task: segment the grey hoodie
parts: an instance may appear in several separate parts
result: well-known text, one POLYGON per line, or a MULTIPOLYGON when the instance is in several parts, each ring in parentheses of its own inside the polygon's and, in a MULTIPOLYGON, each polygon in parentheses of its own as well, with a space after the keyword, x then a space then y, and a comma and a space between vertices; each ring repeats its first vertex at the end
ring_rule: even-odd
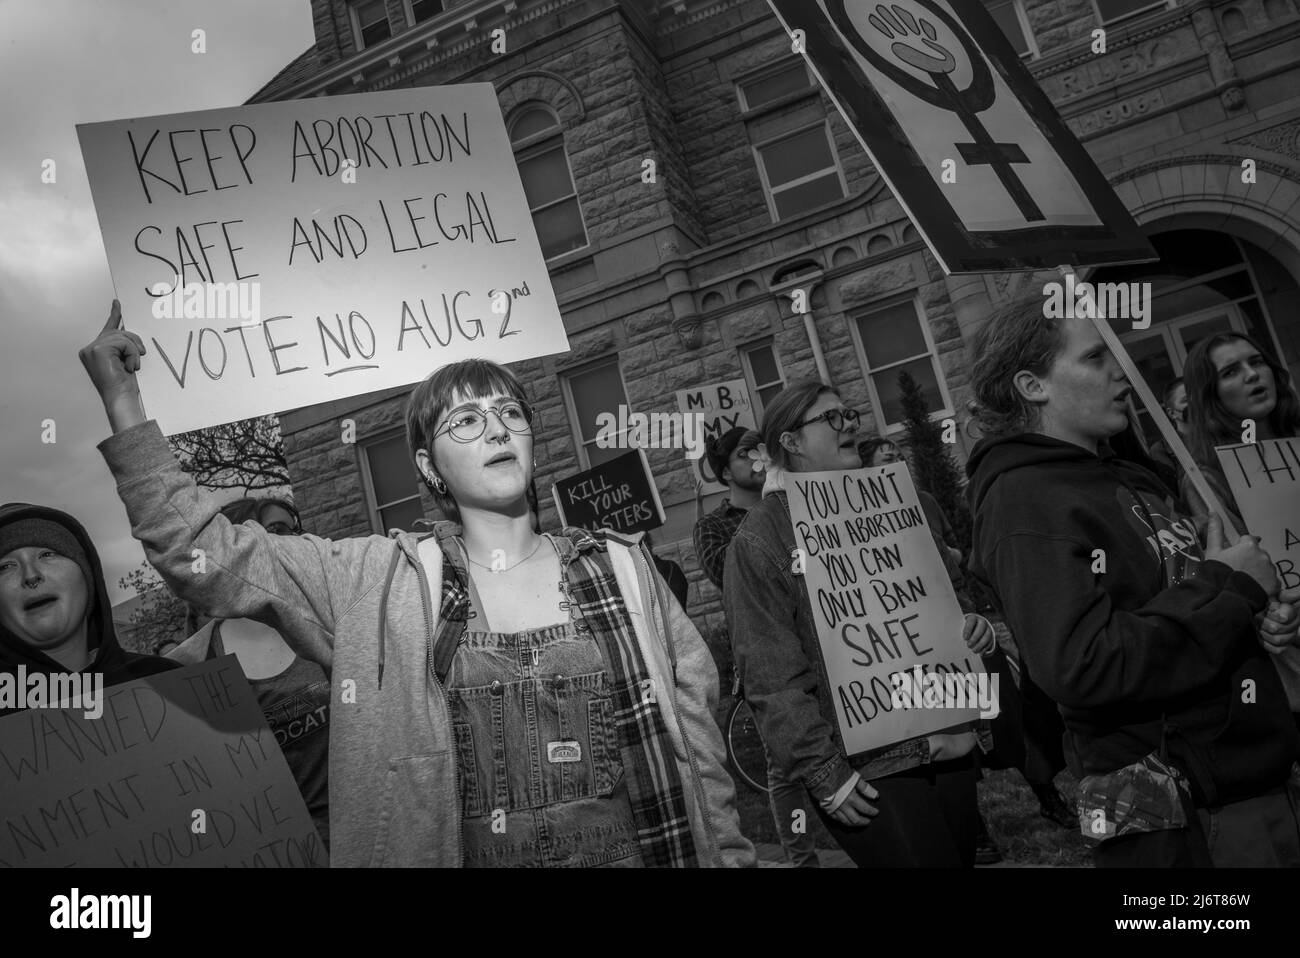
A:
MULTIPOLYGON (((440 584, 442 552, 432 534, 401 533, 393 539, 377 536, 331 541, 312 536, 276 537, 252 524, 232 525, 220 515, 218 501, 197 488, 178 463, 152 420, 117 434, 99 445, 146 556, 177 595, 219 618, 245 617, 273 626, 299 655, 322 664, 332 674, 330 768, 331 865, 340 866, 460 866, 462 852, 457 752, 446 693, 431 667, 432 643, 441 602, 429 583, 440 584), (381 639, 384 651, 382 685, 379 680, 381 639)), ((673 602, 667 610, 672 649, 642 552, 610 541, 610 558, 646 663, 659 688, 672 688, 674 695, 660 697, 685 793, 699 860, 710 866, 755 864, 753 847, 740 833, 733 784, 725 768, 722 738, 714 718, 719 682, 710 654, 687 615, 673 602)))

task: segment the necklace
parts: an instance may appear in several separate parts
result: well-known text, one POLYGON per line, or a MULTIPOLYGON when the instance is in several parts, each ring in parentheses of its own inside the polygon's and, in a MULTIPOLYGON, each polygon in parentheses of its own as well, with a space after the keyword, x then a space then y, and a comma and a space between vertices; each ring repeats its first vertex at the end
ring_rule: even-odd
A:
POLYGON ((462 549, 467 560, 474 565, 497 574, 510 571, 532 558, 537 552, 546 540, 544 536, 539 536, 538 541, 534 548, 528 555, 508 566, 498 568, 493 565, 485 565, 474 560, 469 555, 467 548, 462 541, 462 549))

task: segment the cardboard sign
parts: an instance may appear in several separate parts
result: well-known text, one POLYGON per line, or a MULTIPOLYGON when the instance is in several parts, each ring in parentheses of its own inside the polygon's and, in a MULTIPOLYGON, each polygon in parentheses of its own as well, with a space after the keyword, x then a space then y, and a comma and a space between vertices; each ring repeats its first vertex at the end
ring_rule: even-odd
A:
POLYGON ((125 327, 143 336, 148 352, 139 375, 147 411, 170 434, 416 382, 441 365, 475 356, 506 363, 567 350, 567 340, 493 86, 481 83, 291 101, 81 125, 78 133, 125 327))
POLYGON ((0 867, 324 867, 326 853, 287 764, 234 655, 104 689, 103 712, 97 719, 86 718, 81 707, 27 709, 0 720, 0 867))
POLYGON ((633 449, 624 454, 577 474, 557 481, 551 488, 562 525, 578 527, 590 530, 605 528, 624 533, 649 531, 663 525, 665 518, 658 491, 643 450, 633 449))
POLYGON ((1052 268, 1062 264, 1104 264, 1154 260, 1155 253, 1088 154, 1073 136, 982 4, 929 0, 903 0, 885 5, 870 0, 768 0, 787 31, 803 31, 803 53, 822 84, 947 273, 1052 268))
POLYGON ((1216 451, 1241 515, 1250 533, 1260 538, 1262 547, 1274 561, 1282 590, 1300 587, 1300 439, 1288 438, 1218 447, 1216 451))
MULTIPOLYGON (((675 392, 679 411, 684 415, 703 415, 705 440, 717 438, 734 427, 757 428, 747 386, 743 378, 675 392)), ((727 486, 719 482, 705 456, 695 460, 696 476, 705 483, 702 495, 708 495, 727 491, 727 486)))
POLYGON ((801 564, 818 634, 825 679, 835 708, 839 731, 849 757, 977 719, 981 709, 940 707, 918 701, 915 707, 895 707, 895 694, 901 684, 910 689, 913 676, 946 681, 948 676, 979 678, 986 674, 979 656, 969 650, 962 639, 964 618, 906 466, 901 463, 871 469, 786 474, 787 493, 796 547, 796 572, 801 564))

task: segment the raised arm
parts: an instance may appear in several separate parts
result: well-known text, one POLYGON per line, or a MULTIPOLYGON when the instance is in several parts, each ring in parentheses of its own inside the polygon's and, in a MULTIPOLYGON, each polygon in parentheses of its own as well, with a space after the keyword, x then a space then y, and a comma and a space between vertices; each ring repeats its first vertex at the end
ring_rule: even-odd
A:
POLYGON ((216 617, 247 617, 274 626, 297 653, 328 666, 331 662, 335 618, 364 589, 366 540, 329 541, 310 536, 275 537, 254 524, 233 525, 220 514, 218 500, 198 487, 181 468, 155 422, 146 421, 135 376, 146 350, 138 335, 122 330, 119 306, 115 300, 109 321, 94 341, 80 351, 80 358, 100 396, 114 434, 98 446, 114 478, 135 535, 145 547, 147 557, 177 596, 216 617))

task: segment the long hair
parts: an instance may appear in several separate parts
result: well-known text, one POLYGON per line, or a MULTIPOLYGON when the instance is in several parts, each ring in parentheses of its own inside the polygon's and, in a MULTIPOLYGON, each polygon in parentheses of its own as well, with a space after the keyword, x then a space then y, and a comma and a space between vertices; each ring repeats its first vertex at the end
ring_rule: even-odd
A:
POLYGON ((780 442, 781 435, 789 431, 806 416, 808 411, 823 394, 830 393, 840 398, 839 390, 818 380, 809 380, 786 386, 766 407, 761 428, 763 440, 769 455, 775 464, 783 469, 790 470, 790 456, 780 442))
POLYGON ((1277 403, 1267 421, 1276 436, 1291 436, 1300 434, 1300 401, 1292 384, 1289 371, 1253 338, 1240 332, 1230 331, 1202 339, 1190 351, 1184 373, 1189 403, 1187 417, 1189 446, 1195 458, 1202 466, 1218 471, 1219 467, 1214 447, 1241 442, 1241 419, 1230 413, 1219 398, 1218 376, 1211 353, 1219 346, 1235 341, 1244 341, 1259 352, 1273 373, 1277 403))
POLYGON ((1038 376, 1046 375, 1063 348, 1065 336, 1062 321, 1045 316, 1043 297, 1024 297, 997 308, 978 332, 972 349, 975 356, 972 377, 975 400, 975 417, 984 435, 991 437, 1012 435, 1036 429, 1041 413, 1019 393, 1014 383, 1015 374, 1024 369, 1038 376))
MULTIPOLYGON (((433 436, 440 418, 461 396, 483 397, 501 394, 528 403, 522 384, 509 369, 492 361, 475 358, 452 363, 438 369, 423 380, 411 393, 405 411, 405 421, 409 452, 414 463, 417 450, 425 449, 433 462, 433 436)), ((451 493, 440 493, 421 475, 442 512, 457 522, 461 514, 451 493)))

